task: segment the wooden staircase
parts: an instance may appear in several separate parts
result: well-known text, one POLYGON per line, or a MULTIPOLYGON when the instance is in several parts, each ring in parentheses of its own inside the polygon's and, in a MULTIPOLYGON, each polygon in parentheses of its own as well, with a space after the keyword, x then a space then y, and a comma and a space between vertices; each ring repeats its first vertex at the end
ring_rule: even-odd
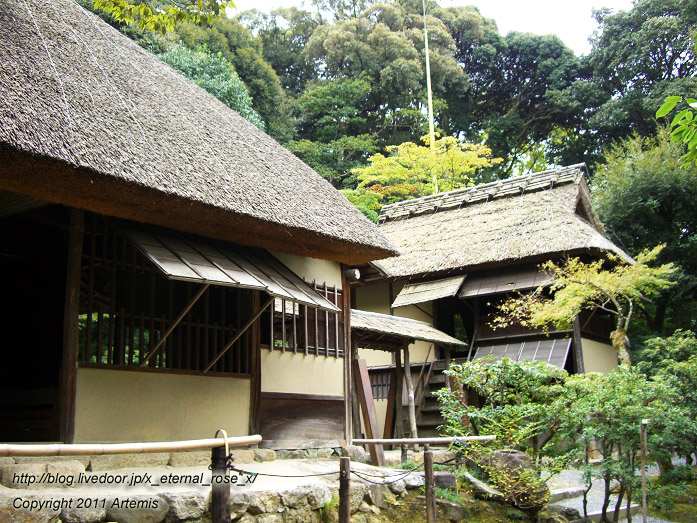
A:
MULTIPOLYGON (((445 360, 436 360, 424 367, 424 371, 421 375, 421 379, 414 382, 415 392, 415 399, 417 430, 419 437, 433 437, 442 436, 437 428, 445 422, 441 415, 438 401, 434 393, 446 386, 446 375, 442 373, 446 369, 446 364, 445 360)), ((405 433, 405 437, 411 437, 409 425, 408 410, 405 405, 404 412, 403 426, 405 433)))

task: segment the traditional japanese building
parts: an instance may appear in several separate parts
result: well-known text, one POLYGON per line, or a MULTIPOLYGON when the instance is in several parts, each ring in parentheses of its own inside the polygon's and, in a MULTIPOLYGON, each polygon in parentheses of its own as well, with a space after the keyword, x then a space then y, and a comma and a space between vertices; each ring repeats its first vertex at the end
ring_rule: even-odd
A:
MULTIPOLYGON (((612 319, 597 311, 583 314, 575 320, 573 330, 545 332, 516 325, 503 329, 492 330, 491 324, 497 305, 508 297, 512 291, 525 291, 550 284, 550 276, 539 269, 539 265, 548 260, 559 261, 572 255, 589 261, 613 254, 629 261, 628 256, 605 236, 602 225, 593 210, 582 164, 566 167, 406 201, 383 207, 378 227, 402 254, 360 266, 362 277, 354 286, 353 306, 360 310, 416 320, 427 324, 460 341, 459 347, 451 341, 419 340, 408 347, 416 397, 419 436, 434 434, 442 421, 432 392, 446 384, 442 371, 451 359, 461 361, 489 356, 520 361, 545 361, 573 373, 586 372, 607 372, 617 366, 617 356, 608 336, 613 329, 612 319)), ((399 428, 396 424, 385 426, 390 383, 396 379, 395 364, 404 359, 404 354, 387 345, 362 344, 357 337, 359 357, 366 360, 380 425, 387 433, 399 428)))
POLYGON ((0 381, 0 440, 86 442, 145 441, 210 437, 221 427, 231 435, 261 433, 267 446, 338 445, 349 428, 347 349, 349 345, 350 293, 343 267, 397 254, 387 238, 325 180, 262 131, 72 0, 5 0, 0 3, 0 267, 4 276, 0 381))

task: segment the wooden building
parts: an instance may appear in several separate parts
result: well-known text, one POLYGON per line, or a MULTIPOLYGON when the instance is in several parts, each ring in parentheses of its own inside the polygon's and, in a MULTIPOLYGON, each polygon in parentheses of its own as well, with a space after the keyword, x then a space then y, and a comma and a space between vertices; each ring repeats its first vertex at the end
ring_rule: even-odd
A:
POLYGON ((256 127, 72 0, 3 0, 0 6, 0 266, 4 276, 0 380, 0 441, 94 442, 210 438, 219 427, 234 435, 261 432, 267 445, 290 446, 301 440, 336 446, 348 428, 346 348, 350 346, 350 291, 342 268, 397 254, 385 236, 320 176, 256 127))
MULTIPOLYGON (((353 306, 358 309, 420 320, 464 342, 466 347, 453 350, 452 358, 464 360, 489 356, 500 359, 547 361, 571 372, 606 372, 617 366, 617 356, 608 339, 613 326, 609 318, 597 311, 577 318, 572 331, 548 333, 516 326, 494 331, 490 325, 496 305, 507 297, 511 291, 524 291, 549 284, 550 278, 537 267, 546 260, 560 260, 567 256, 578 256, 590 260, 612 253, 629 260, 627 255, 604 236, 603 228, 592 208, 583 164, 566 167, 411 200, 383 207, 378 225, 402 254, 358 267, 363 275, 353 292, 353 306)), ((412 371, 422 396, 417 398, 419 435, 431 435, 442 421, 430 391, 443 386, 447 351, 432 342, 417 341, 410 347, 412 371)), ((368 365, 378 412, 383 408, 395 364, 394 353, 365 346, 358 352, 368 365)))

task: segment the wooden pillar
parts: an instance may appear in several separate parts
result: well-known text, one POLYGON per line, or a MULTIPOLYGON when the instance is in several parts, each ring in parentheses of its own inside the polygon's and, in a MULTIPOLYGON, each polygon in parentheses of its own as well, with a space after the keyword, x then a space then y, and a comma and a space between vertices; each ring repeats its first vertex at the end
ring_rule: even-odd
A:
POLYGON ((583 354, 581 333, 580 322, 577 315, 573 323, 573 349, 576 372, 580 374, 585 372, 585 368, 583 358, 583 354))
POLYGON ((403 370, 401 362, 401 351, 398 350, 394 351, 395 363, 395 373, 397 394, 395 404, 395 438, 404 438, 404 433, 403 425, 404 419, 403 392, 404 388, 403 381, 403 370))
POLYGON ((358 358, 358 346, 356 340, 352 338, 351 349, 351 355, 349 361, 349 365, 351 366, 350 399, 352 434, 352 438, 361 438, 361 427, 360 408, 356 383, 356 377, 354 371, 355 365, 358 358))
POLYGON ((350 283, 346 274, 346 267, 341 264, 342 280, 342 301, 341 306, 343 313, 343 320, 344 334, 343 338, 344 354, 343 377, 344 381, 343 385, 344 401, 344 436, 347 445, 351 445, 354 434, 353 424, 352 363, 354 347, 353 349, 351 330, 351 292, 350 283))
POLYGON ((405 342, 403 347, 404 359, 404 377, 407 389, 408 403, 408 414, 410 429, 410 438, 418 438, 418 433, 416 424, 415 401, 415 395, 413 383, 411 375, 409 353, 409 341, 405 342))
POLYGON ((64 308, 63 339, 63 350, 60 377, 60 440, 66 443, 73 443, 75 434, 75 414, 78 344, 79 333, 78 328, 81 265, 84 234, 84 210, 70 209, 69 238, 67 261, 67 272, 64 308))
MULTIPOLYGON (((257 319, 253 325, 251 355, 251 379, 249 429, 249 435, 259 434, 260 428, 261 406, 261 332, 260 319, 257 319)), ((261 298, 260 291, 254 290, 252 295, 250 315, 261 307, 261 298)))

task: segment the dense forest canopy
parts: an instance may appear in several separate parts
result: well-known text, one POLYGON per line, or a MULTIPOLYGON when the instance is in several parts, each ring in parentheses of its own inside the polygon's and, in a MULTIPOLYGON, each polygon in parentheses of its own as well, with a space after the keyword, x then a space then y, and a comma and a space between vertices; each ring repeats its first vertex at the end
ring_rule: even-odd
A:
MULTIPOLYGON (((697 220, 695 167, 683 166, 684 145, 673 143, 655 115, 668 96, 686 105, 697 99, 697 0, 636 0, 631 10, 615 12, 605 9, 593 12, 598 27, 590 37, 591 52, 579 57, 556 36, 516 32, 501 34, 494 20, 488 19, 472 6, 442 8, 436 0, 426 2, 436 130, 441 147, 429 153, 420 142, 427 130, 422 2, 415 0, 314 0, 311 9, 286 8, 264 13, 254 10, 216 19, 209 25, 182 20, 167 35, 101 16, 277 139, 345 194, 367 216, 376 221, 380 205, 441 190, 579 162, 588 164, 595 206, 610 238, 634 256, 661 243, 666 245, 658 261, 676 263, 678 284, 642 306, 635 316, 641 324, 634 332, 643 335, 696 327, 697 267, 694 261, 697 220), (453 154, 466 159, 462 168, 452 169, 453 154)), ((683 136, 696 137, 697 131, 684 125, 683 136)), ((144 0, 154 6, 166 6, 166 0, 144 0)), ((77 0, 99 13, 92 0, 77 0)))

